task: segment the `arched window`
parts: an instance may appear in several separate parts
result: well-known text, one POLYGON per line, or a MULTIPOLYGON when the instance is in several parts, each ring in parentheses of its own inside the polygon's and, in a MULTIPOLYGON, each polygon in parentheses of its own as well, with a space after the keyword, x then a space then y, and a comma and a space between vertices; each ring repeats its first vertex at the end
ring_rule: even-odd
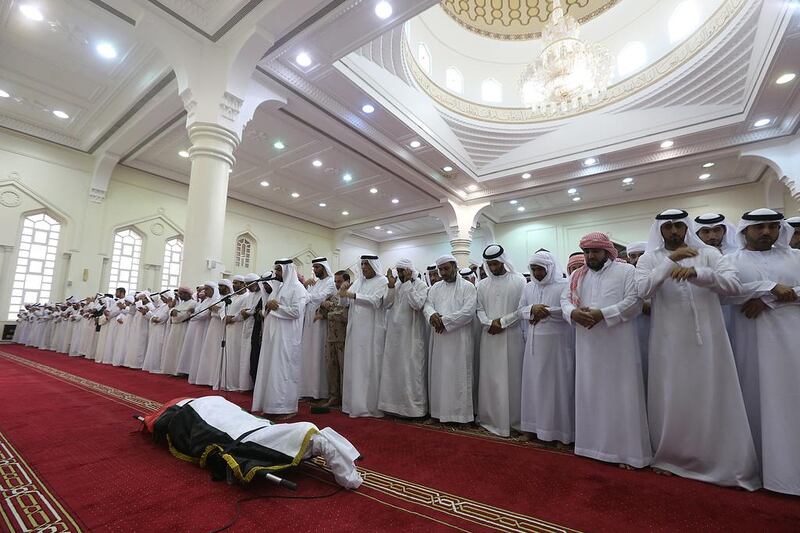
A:
POLYGON ((428 74, 432 73, 431 72, 432 66, 432 59, 429 51, 427 47, 424 43, 418 43, 418 63, 422 70, 428 74))
POLYGON ((172 288, 178 287, 182 261, 183 243, 181 239, 177 237, 166 241, 165 246, 164 257, 162 271, 161 289, 172 288))
POLYGON ((503 101, 502 87, 501 83, 491 77, 482 82, 481 87, 481 97, 484 101, 492 103, 499 103, 503 101))
POLYGON ((249 269, 251 265, 253 246, 251 239, 246 235, 242 235, 237 238, 235 256, 235 266, 238 268, 242 268, 249 269))
POLYGON ((52 288, 58 242, 60 230, 60 223, 44 213, 27 216, 24 220, 22 232, 19 243, 19 251, 12 288, 9 310, 9 319, 13 320, 22 305, 27 303, 31 304, 49 300, 52 288))
POLYGON ((129 295, 138 289, 139 268, 142 246, 142 237, 131 229, 125 229, 115 233, 114 239, 111 270, 109 284, 109 292, 113 293, 117 287, 125 287, 129 295))
POLYGON ((456 68, 451 66, 446 69, 446 80, 445 80, 447 89, 459 94, 463 93, 464 78, 460 71, 456 68))

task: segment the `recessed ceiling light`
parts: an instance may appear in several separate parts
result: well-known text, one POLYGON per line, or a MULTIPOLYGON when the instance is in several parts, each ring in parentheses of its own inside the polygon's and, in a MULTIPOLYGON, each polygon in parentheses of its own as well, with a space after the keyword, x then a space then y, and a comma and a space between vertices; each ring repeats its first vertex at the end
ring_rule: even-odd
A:
POLYGON ((583 163, 586 166, 591 166, 596 164, 597 163, 597 159, 593 157, 591 157, 584 160, 583 163))
POLYGON ((313 166, 318 168, 322 166, 323 163, 319 160, 313 160, 312 163, 313 166))
POLYGON ((573 202, 577 202, 581 201, 581 197, 577 196, 573 197, 572 200, 573 202))
POLYGON ((417 140, 416 140, 409 142, 409 146, 412 148, 418 148, 421 146, 421 142, 417 140))
POLYGON ((674 141, 670 140, 668 140, 663 142, 662 142, 660 146, 662 149, 666 149, 670 148, 674 146, 674 141))
POLYGON ((575 188, 571 188, 566 192, 570 195, 573 195, 577 193, 577 189, 575 188))
POLYGON ((273 143, 273 147, 278 150, 282 150, 285 148, 285 144, 282 141, 278 140, 273 143))
POLYGON ((628 185, 633 183, 634 181, 635 180, 631 177, 627 177, 622 180, 622 182, 623 184, 628 185))
POLYGON ((451 172, 453 169, 453 167, 452 167, 448 165, 448 166, 441 167, 444 172, 451 172))
POLYGON ((710 178, 712 174, 706 173, 703 174, 702 174, 697 178, 700 180, 706 180, 710 178))
POLYGON ((393 234, 393 231, 391 230, 387 230, 386 233, 389 234, 393 234))
POLYGON ((291 193, 291 197, 294 198, 299 198, 300 194, 296 192, 292 192, 294 193, 291 193))
POLYGON ((101 42, 96 45, 96 50, 99 55, 104 58, 108 59, 112 59, 117 57, 117 52, 114 46, 107 42, 101 42))
POLYGON ((529 173, 523 173, 521 177, 523 178, 521 179, 527 179, 531 178, 532 175, 529 173))
POLYGON ((267 187, 269 186, 269 182, 267 181, 261 181, 260 184, 263 187, 267 187))
POLYGON ((373 187, 368 191, 372 194, 376 194, 378 191, 378 189, 373 187))
POLYGON ((352 175, 349 173, 345 173, 342 178, 345 182, 350 182, 352 179, 352 175))
POLYGON ((10 96, 11 95, 7 92, 1 89, 0 90, 0 98, 9 98, 10 96))
POLYGON ((325 202, 321 202, 317 205, 320 207, 323 207, 321 208, 327 207, 327 204, 325 202))
POLYGON ((521 212, 525 211, 525 207, 523 206, 519 206, 518 208, 517 206, 517 211, 520 212, 521 212))
POLYGON ((758 128, 766 126, 770 124, 771 123, 771 119, 766 118, 755 121, 753 124, 754 127, 758 128))
POLYGON ((381 228, 381 226, 377 225, 375 226, 374 227, 375 230, 380 230, 381 228))
POLYGON ((178 152, 178 155, 183 158, 187 158, 190 156, 189 152, 185 150, 182 150, 178 152))
POLYGON ((57 117, 63 119, 68 119, 69 115, 63 111, 59 110, 55 110, 51 112, 57 117))
POLYGON ((479 187, 475 184, 470 184, 469 186, 468 184, 467 190, 473 192, 477 190, 478 190, 479 187))
POLYGON ((391 201, 391 203, 396 204, 400 203, 398 198, 393 198, 391 201))
POLYGON ((509 203, 512 205, 515 205, 519 202, 516 200, 511 200, 509 203))
POLYGON ((382 0, 376 6, 374 11, 377 16, 382 19, 385 19, 391 16, 393 11, 390 3, 386 1, 382 0))
POLYGON ((300 52, 296 57, 296 62, 299 66, 303 67, 307 67, 311 65, 312 61, 310 56, 305 52, 300 52))
POLYGON ((32 20, 37 21, 42 21, 44 17, 40 10, 35 6, 28 4, 24 4, 20 6, 20 10, 24 16, 32 20))
POLYGON ((796 78, 796 74, 794 73, 785 73, 777 78, 775 83, 781 85, 788 83, 792 81, 796 78))
POLYGON ((703 163, 702 168, 710 168, 716 165, 715 164, 714 162, 708 162, 704 164, 703 163))
POLYGON ((362 106, 362 112, 369 114, 373 113, 375 110, 374 106, 370 104, 366 104, 362 106))
POLYGON ((344 216, 348 216, 349 215, 349 211, 343 211, 340 213, 344 216))

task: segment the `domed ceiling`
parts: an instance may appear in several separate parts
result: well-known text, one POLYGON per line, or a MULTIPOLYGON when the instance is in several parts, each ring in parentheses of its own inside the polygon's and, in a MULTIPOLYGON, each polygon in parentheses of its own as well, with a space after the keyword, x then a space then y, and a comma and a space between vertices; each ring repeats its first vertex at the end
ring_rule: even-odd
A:
MULTIPOLYGON (((482 36, 504 40, 527 40, 539 38, 544 25, 551 15, 554 6, 552 0, 442 0, 441 7, 449 16, 465 28, 482 36)), ((584 24, 617 4, 621 0, 563 0, 562 5, 567 15, 574 17, 579 23, 584 24)))

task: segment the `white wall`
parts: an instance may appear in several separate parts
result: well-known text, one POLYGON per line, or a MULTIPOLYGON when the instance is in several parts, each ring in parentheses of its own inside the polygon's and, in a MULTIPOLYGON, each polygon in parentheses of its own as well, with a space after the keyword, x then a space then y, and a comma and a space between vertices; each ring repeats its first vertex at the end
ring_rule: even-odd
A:
MULTIPOLYGON (((184 232, 188 186, 122 166, 115 168, 105 201, 100 204, 89 202, 88 195, 94 158, 77 152, 0 131, 0 321, 6 319, 22 221, 27 214, 43 209, 63 223, 51 300, 57 301, 69 295, 84 296, 107 288, 114 231, 131 226, 144 238, 138 288, 160 288, 165 241, 184 232)), ((309 276, 311 258, 321 255, 327 256, 334 269, 351 266, 362 253, 377 253, 377 242, 350 236, 336 247, 333 231, 318 225, 228 198, 224 235, 226 243, 222 259, 230 274, 271 270, 273 260, 282 257, 296 258, 302 265, 301 272, 309 276), (256 240, 251 269, 233 268, 236 236, 246 232, 256 240)), ((186 280, 199 283, 205 280, 186 280)))

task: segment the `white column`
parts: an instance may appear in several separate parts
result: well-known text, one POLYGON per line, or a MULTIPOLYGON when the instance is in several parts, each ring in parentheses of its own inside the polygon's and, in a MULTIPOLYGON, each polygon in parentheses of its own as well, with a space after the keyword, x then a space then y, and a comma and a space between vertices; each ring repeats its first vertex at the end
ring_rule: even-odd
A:
POLYGON ((485 202, 470 205, 458 204, 448 199, 451 210, 447 210, 444 217, 442 219, 445 224, 450 240, 452 254, 456 259, 459 267, 462 268, 468 267, 471 253, 472 234, 476 225, 477 218, 481 210, 491 203, 485 202))
POLYGON ((235 162, 233 151, 238 146, 239 138, 236 133, 215 124, 195 122, 189 126, 188 131, 192 145, 189 150, 192 163, 191 168, 181 276, 181 284, 195 286, 208 278, 217 279, 225 268, 221 261, 223 246, 223 241, 229 174, 235 162))

